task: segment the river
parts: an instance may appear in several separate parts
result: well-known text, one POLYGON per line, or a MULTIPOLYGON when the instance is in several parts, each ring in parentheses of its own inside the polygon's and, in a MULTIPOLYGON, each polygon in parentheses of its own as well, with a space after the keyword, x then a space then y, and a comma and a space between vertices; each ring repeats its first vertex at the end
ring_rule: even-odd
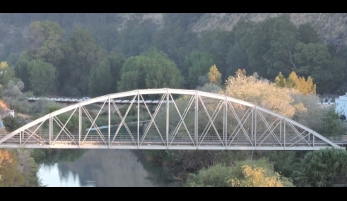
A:
POLYGON ((166 178, 159 179, 157 175, 153 175, 154 170, 151 174, 144 167, 138 156, 135 155, 133 151, 127 150, 87 150, 80 158, 73 162, 61 162, 50 165, 41 164, 37 174, 42 184, 47 187, 151 187, 172 186, 172 182, 168 182, 166 178))
MULTIPOLYGON (((146 162, 146 169, 138 156, 131 150, 112 150, 107 149, 103 150, 86 150, 82 156, 73 162, 60 162, 49 165, 41 164, 40 165, 37 175, 41 181, 42 185, 49 187, 151 187, 172 186, 174 185, 166 176, 163 172, 160 167, 155 167, 146 162)), ((129 128, 136 130, 135 125, 134 128, 129 128)))

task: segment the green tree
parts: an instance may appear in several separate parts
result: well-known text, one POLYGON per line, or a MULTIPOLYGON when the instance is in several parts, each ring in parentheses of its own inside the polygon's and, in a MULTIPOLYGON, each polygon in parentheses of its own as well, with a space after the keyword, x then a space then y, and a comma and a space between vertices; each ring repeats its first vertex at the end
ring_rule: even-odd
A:
POLYGON ((197 174, 191 174, 190 173, 185 185, 192 187, 292 187, 293 185, 291 180, 282 176, 278 173, 274 171, 273 164, 266 159, 260 159, 252 161, 250 160, 240 161, 236 162, 235 165, 230 166, 226 166, 221 164, 217 164, 208 168, 204 168, 200 170, 197 174))
POLYGON ((270 18, 264 21, 260 25, 263 32, 255 32, 255 34, 265 34, 269 37, 267 41, 269 47, 262 56, 267 67, 267 78, 274 78, 279 71, 287 73, 296 65, 293 65, 293 61, 294 48, 298 41, 297 38, 298 32, 297 27, 290 21, 290 17, 287 13, 274 18, 270 18))
POLYGON ((58 79, 61 89, 61 93, 72 96, 82 96, 87 95, 89 91, 88 86, 90 71, 92 68, 98 66, 101 61, 107 56, 107 52, 98 45, 95 41, 91 33, 87 31, 82 29, 78 29, 72 33, 72 35, 64 44, 63 48, 64 58, 61 65, 57 66, 59 78, 58 79))
POLYGON ((341 121, 340 116, 338 113, 337 114, 334 107, 330 107, 332 108, 327 108, 324 110, 323 111, 323 117, 321 123, 321 129, 318 131, 322 134, 326 136, 336 135, 340 135, 346 133, 346 128, 345 124, 341 121))
POLYGON ((343 68, 345 62, 336 57, 332 57, 328 50, 327 46, 322 43, 310 43, 306 44, 302 43, 298 43, 295 48, 295 54, 292 56, 297 66, 293 70, 299 74, 306 77, 311 76, 315 81, 317 85, 317 92, 320 93, 324 92, 328 92, 337 88, 343 81, 345 75, 345 71, 343 68))
MULTIPOLYGON (((184 67, 184 61, 187 55, 189 55, 196 47, 198 42, 197 33, 186 30, 185 23, 178 22, 174 22, 166 24, 163 28, 158 30, 153 36, 152 45, 159 50, 167 54, 169 58, 175 62, 178 68, 182 71, 184 67)), ((202 48, 199 49, 203 50, 202 48)))
POLYGON ((19 78, 24 84, 23 92, 24 91, 28 91, 30 87, 30 83, 29 78, 30 78, 28 66, 29 60, 27 60, 26 56, 26 52, 22 52, 19 57, 16 64, 15 65, 15 76, 19 78))
POLYGON ((7 116, 2 119, 5 127, 8 132, 11 132, 19 128, 26 123, 24 121, 22 118, 18 117, 7 116))
POLYGON ((206 53, 197 51, 193 51, 190 55, 185 58, 183 72, 183 76, 187 78, 186 85, 187 87, 192 89, 196 88, 198 82, 198 78, 206 74, 211 66, 213 65, 213 61, 212 56, 206 53))
POLYGON ((29 79, 30 85, 30 89, 37 95, 42 96, 53 93, 55 89, 56 77, 56 69, 49 63, 39 60, 33 60, 28 63, 28 65, 30 78, 29 79))
POLYGON ((16 110, 16 112, 19 112, 28 113, 30 109, 30 106, 27 100, 27 98, 26 96, 22 91, 24 87, 24 83, 21 81, 15 82, 12 80, 10 80, 6 87, 3 91, 3 100, 7 103, 8 103, 11 109, 16 110))
POLYGON ((296 182, 298 182, 299 186, 326 187, 331 186, 342 181, 346 182, 347 162, 347 154, 346 150, 330 148, 321 150, 313 151, 306 154, 300 164, 300 169, 296 171, 296 182))
POLYGON ((117 24, 111 23, 109 24, 100 24, 100 25, 96 27, 94 34, 101 46, 109 53, 112 51, 115 51, 117 44, 117 43, 119 40, 120 34, 118 30, 117 29, 117 24))
POLYGON ((245 51, 238 42, 234 45, 230 46, 229 50, 226 56, 226 64, 228 65, 227 72, 226 70, 227 75, 232 75, 231 71, 232 72, 234 72, 238 69, 242 68, 248 71, 252 71, 251 70, 249 65, 248 56, 245 51))
POLYGON ((122 54, 117 54, 113 52, 111 52, 109 56, 105 59, 102 62, 97 68, 92 68, 90 75, 89 89, 92 96, 104 95, 110 93, 115 93, 117 90, 117 85, 120 78, 121 68, 125 60, 125 56, 122 54))
POLYGON ((54 66, 58 66, 60 61, 64 57, 61 49, 63 33, 63 30, 57 22, 45 21, 36 21, 31 23, 29 27, 29 42, 33 56, 31 59, 41 59, 46 62, 51 64, 54 66))
POLYGON ((104 61, 97 67, 92 68, 90 72, 89 90, 91 96, 96 96, 105 95, 111 92, 112 83, 112 77, 110 71, 110 67, 108 63, 104 61))
POLYGON ((18 162, 18 169, 24 177, 25 181, 23 185, 23 186, 28 187, 39 187, 41 184, 37 175, 38 169, 39 171, 39 166, 35 161, 35 160, 31 155, 33 150, 29 149, 17 149, 16 151, 18 162))
POLYGON ((186 182, 188 187, 227 187, 229 186, 228 181, 230 179, 231 171, 232 171, 231 167, 226 166, 219 164, 218 164, 208 168, 204 168, 199 171, 198 174, 190 174, 186 182))
POLYGON ((223 30, 219 29, 213 29, 215 30, 206 31, 201 33, 199 39, 199 49, 212 55, 214 63, 217 65, 222 75, 224 75, 223 79, 226 77, 227 73, 227 69, 228 67, 226 63, 226 58, 229 51, 230 46, 233 44, 234 40, 230 31, 223 30))
POLYGON ((319 38, 318 34, 316 33, 314 29, 309 23, 304 23, 306 24, 300 24, 298 28, 299 34, 298 32, 298 37, 299 41, 300 41, 306 44, 311 43, 315 43, 322 42, 319 38))
POLYGON ((179 88, 182 84, 182 78, 180 72, 175 63, 170 60, 165 54, 156 50, 150 50, 152 51, 145 52, 138 56, 128 58, 124 63, 121 70, 121 77, 118 83, 118 91, 124 91, 137 89, 156 88, 168 87, 173 88, 179 88))

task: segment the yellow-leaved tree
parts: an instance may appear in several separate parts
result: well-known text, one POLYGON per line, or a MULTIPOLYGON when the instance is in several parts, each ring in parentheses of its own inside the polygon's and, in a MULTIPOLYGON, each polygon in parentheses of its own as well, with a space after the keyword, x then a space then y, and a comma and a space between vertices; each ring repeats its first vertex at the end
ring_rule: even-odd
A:
POLYGON ((25 182, 24 178, 21 174, 17 167, 18 166, 18 162, 14 153, 6 150, 0 150, 0 187, 16 187, 23 186, 24 182, 25 182))
POLYGON ((209 80, 211 84, 215 84, 219 86, 220 86, 222 82, 221 79, 221 74, 218 70, 216 66, 217 65, 213 65, 209 70, 208 74, 209 80))
POLYGON ((286 79, 280 71, 279 75, 275 78, 275 82, 277 86, 282 87, 293 88, 306 95, 309 94, 316 94, 316 84, 313 83, 313 79, 309 76, 308 75, 307 80, 303 77, 298 77, 296 73, 293 70, 286 79))
POLYGON ((235 76, 231 76, 227 79, 226 84, 225 95, 246 101, 250 102, 257 105, 264 107, 287 117, 292 118, 296 111, 300 111, 305 110, 304 106, 300 103, 295 103, 291 96, 290 97, 289 89, 284 89, 279 87, 275 84, 265 79, 259 79, 257 75, 246 76, 246 71, 239 69, 235 74, 235 76))

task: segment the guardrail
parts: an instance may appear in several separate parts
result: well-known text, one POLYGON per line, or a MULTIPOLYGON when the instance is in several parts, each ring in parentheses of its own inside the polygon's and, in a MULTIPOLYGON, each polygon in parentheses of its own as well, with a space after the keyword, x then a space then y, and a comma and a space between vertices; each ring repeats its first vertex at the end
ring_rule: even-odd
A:
MULTIPOLYGON (((73 133, 68 135, 62 132, 59 136, 55 133, 51 138, 51 143, 58 143, 78 144, 79 141, 82 144, 89 144, 108 143, 108 133, 104 133, 100 136, 99 134, 95 133, 89 133, 88 135, 82 134, 79 139, 78 133, 73 133)), ((286 136, 287 140, 281 139, 268 138, 266 139, 257 139, 257 145, 270 145, 279 144, 279 143, 288 145, 292 144, 296 145, 307 144, 321 144, 325 142, 315 137, 314 143, 312 139, 305 138, 305 141, 298 142, 298 139, 292 138, 294 136, 286 136)), ((3 143, 22 143, 26 142, 26 144, 47 144, 49 141, 49 137, 48 133, 44 132, 45 133, 38 133, 30 137, 30 134, 26 134, 21 136, 17 135, 10 139, 3 143)), ((113 134, 110 135, 110 140, 112 144, 127 143, 131 143, 138 142, 138 138, 137 134, 131 134, 134 136, 131 136, 127 133, 120 133, 116 136, 113 134)), ((213 134, 209 134, 203 137, 202 134, 199 134, 198 144, 203 144, 216 144, 214 145, 225 143, 225 139, 221 136, 219 137, 213 134)), ((196 140, 193 135, 191 139, 187 134, 177 134, 173 140, 171 135, 168 143, 177 144, 189 144, 196 143, 196 140)), ((162 143, 167 141, 165 136, 160 137, 160 134, 149 134, 144 137, 141 133, 139 137, 140 142, 147 143, 162 143)), ((236 144, 245 144, 254 143, 254 140, 250 139, 251 136, 247 137, 243 135, 239 135, 234 138, 232 136, 228 136, 227 143, 236 144)), ((342 135, 340 136, 336 136, 326 137, 331 141, 340 145, 347 145, 347 135, 342 135)), ((8 134, 9 133, 0 133, 0 140, 8 134)))

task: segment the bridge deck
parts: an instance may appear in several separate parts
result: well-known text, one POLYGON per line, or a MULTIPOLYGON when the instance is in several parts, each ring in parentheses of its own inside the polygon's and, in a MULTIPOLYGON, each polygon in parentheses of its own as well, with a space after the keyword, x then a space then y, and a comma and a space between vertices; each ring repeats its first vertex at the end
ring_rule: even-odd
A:
MULTIPOLYGON (((167 140, 163 138, 150 136, 143 139, 134 135, 133 139, 130 135, 121 134, 115 137, 111 135, 109 141, 107 134, 103 138, 97 135, 81 136, 81 138, 76 134, 68 136, 59 136, 49 142, 49 138, 41 138, 39 135, 28 138, 21 138, 18 136, 11 138, 0 144, 0 148, 18 148, 22 147, 27 148, 45 148, 58 149, 62 148, 69 149, 181 149, 192 150, 197 149, 204 150, 208 149, 215 150, 314 150, 331 147, 328 143, 320 140, 304 139, 306 140, 269 140, 257 141, 246 139, 246 137, 239 137, 232 139, 234 140, 229 139, 226 141, 215 136, 208 136, 203 139, 199 139, 198 146, 196 142, 188 138, 175 138, 167 143, 167 140)), ((347 146, 347 139, 340 137, 331 137, 331 141, 341 146, 347 146)), ((7 135, 5 134, 0 134, 0 140, 7 135)), ((46 134, 41 134, 41 136, 48 135, 46 134)))

